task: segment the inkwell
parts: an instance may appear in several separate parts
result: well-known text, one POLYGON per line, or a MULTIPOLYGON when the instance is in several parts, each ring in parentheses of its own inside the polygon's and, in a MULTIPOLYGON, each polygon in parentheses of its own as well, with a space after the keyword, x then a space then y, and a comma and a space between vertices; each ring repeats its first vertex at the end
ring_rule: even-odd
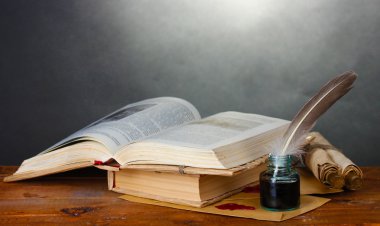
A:
POLYGON ((302 155, 308 134, 315 124, 317 119, 325 112, 339 99, 347 93, 352 88, 357 76, 354 72, 349 71, 332 79, 320 89, 318 93, 311 98, 299 111, 293 119, 284 134, 281 138, 270 143, 267 148, 270 148, 270 152, 267 170, 260 174, 260 200, 262 208, 272 211, 287 211, 299 208, 300 204, 300 178, 292 163, 296 159, 302 155))

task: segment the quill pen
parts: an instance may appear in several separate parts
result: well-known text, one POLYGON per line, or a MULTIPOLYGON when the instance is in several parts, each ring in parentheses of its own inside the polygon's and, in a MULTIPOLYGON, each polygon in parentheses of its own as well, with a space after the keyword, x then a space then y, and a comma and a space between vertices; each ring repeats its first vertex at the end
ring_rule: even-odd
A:
POLYGON ((299 111, 295 116, 282 138, 277 144, 277 148, 272 150, 277 150, 277 155, 293 154, 297 154, 300 150, 305 141, 306 136, 315 124, 317 119, 325 112, 339 99, 347 93, 353 86, 353 84, 357 77, 356 73, 352 71, 348 71, 338 76, 331 80, 320 89, 318 93, 311 98, 299 111))

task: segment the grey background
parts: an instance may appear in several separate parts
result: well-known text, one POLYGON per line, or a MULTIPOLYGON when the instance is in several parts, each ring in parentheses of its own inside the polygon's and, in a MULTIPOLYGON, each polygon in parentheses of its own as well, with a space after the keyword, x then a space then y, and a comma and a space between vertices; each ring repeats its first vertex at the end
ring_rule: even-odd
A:
POLYGON ((348 70, 354 70, 360 75, 355 88, 324 115, 315 127, 359 165, 379 165, 380 161, 378 148, 380 115, 379 93, 380 51, 380 1, 215 1, 205 0, 177 1, 161 0, 157 1, 47 0, 32 1, 4 0, 0 3, 0 104, 1 165, 14 165, 34 155, 73 132, 110 112, 127 104, 147 98, 161 96, 174 96, 184 98, 193 103, 204 116, 223 111, 232 110, 262 114, 287 119, 291 119, 298 109, 331 77, 348 70))

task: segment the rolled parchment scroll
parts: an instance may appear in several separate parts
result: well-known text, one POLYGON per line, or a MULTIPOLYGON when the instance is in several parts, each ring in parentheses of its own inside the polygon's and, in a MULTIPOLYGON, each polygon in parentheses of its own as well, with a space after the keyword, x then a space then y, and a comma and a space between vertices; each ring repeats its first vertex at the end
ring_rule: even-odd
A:
POLYGON ((309 146, 309 150, 305 157, 305 162, 308 167, 312 171, 316 178, 320 180, 323 183, 327 184, 332 187, 337 188, 337 186, 341 186, 343 182, 345 188, 349 190, 356 190, 361 188, 363 179, 363 174, 360 168, 356 165, 342 153, 329 143, 321 134, 316 132, 312 132, 309 136, 313 137, 311 142, 309 146), (337 179, 336 173, 338 173, 338 177, 343 179, 337 179))
POLYGON ((317 179, 324 184, 332 188, 341 189, 344 185, 344 178, 340 174, 341 169, 338 165, 334 163, 325 150, 312 144, 311 143, 309 151, 305 154, 305 161, 304 161, 306 165, 312 172, 317 179))

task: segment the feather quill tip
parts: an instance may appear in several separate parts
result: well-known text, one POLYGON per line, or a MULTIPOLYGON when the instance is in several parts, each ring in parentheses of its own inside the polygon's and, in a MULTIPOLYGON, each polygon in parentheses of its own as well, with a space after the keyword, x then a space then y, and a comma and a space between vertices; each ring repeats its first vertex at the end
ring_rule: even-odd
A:
POLYGON ((302 153, 302 147, 305 143, 307 135, 315 125, 318 118, 324 113, 339 99, 352 89, 353 84, 357 77, 356 73, 352 71, 348 71, 332 79, 321 88, 297 113, 283 136, 283 137, 269 145, 272 149, 271 153, 277 155, 298 155, 302 153))

